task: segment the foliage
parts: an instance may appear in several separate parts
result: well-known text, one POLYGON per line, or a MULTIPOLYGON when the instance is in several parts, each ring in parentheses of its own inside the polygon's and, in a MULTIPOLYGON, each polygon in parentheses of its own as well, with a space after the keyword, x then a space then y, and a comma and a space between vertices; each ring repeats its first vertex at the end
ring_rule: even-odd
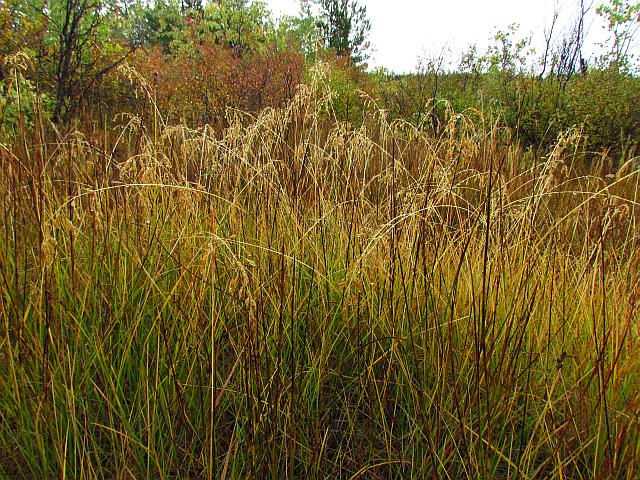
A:
POLYGON ((25 74, 32 65, 33 61, 23 51, 14 55, 5 56, 5 76, 0 82, 0 138, 3 139, 7 137, 12 138, 26 128, 32 127, 37 114, 41 114, 47 110, 51 103, 49 96, 42 93, 38 93, 33 82, 26 78, 25 74))
POLYGON ((181 11, 180 6, 177 0, 159 0, 148 6, 139 5, 136 10, 134 20, 129 23, 131 29, 136 29, 131 33, 137 37, 136 42, 146 46, 160 45, 165 52, 169 52, 171 44, 181 33, 186 27, 187 22, 181 11))
MULTIPOLYGON (((638 140, 636 108, 638 91, 633 49, 640 11, 636 0, 607 0, 597 10, 606 19, 612 34, 610 53, 590 67, 583 55, 585 3, 573 26, 559 36, 554 30, 556 17, 544 36, 548 43, 539 58, 531 47, 531 38, 522 35, 515 24, 495 33, 487 50, 480 53, 475 46, 463 53, 457 66, 451 63, 452 53, 443 51, 420 59, 414 72, 403 76, 381 71, 364 74, 370 26, 365 7, 352 0, 303 0, 299 15, 275 20, 264 2, 245 0, 160 0, 148 3, 142 0, 6 0, 0 3, 0 53, 3 57, 24 51, 33 61, 33 67, 23 72, 24 91, 36 91, 55 101, 42 103, 57 122, 120 112, 148 112, 152 101, 164 118, 196 125, 204 123, 224 124, 228 107, 255 112, 263 108, 285 105, 318 61, 329 65, 326 85, 334 97, 331 112, 324 112, 355 127, 362 124, 376 102, 393 119, 404 120, 436 133, 446 125, 447 111, 464 112, 503 123, 518 141, 531 147, 547 149, 569 128, 584 128, 588 150, 621 152, 638 140)), ((8 74, 0 60, 0 80, 8 74)), ((16 101, 4 103, 8 113, 16 101)))
POLYGON ((215 41, 237 51, 240 56, 247 51, 263 50, 270 47, 274 43, 275 27, 265 3, 261 2, 253 2, 249 3, 245 0, 221 0, 207 4, 205 15, 208 29, 214 36, 215 41))
POLYGON ((332 99, 326 112, 335 120, 354 126, 360 126, 365 119, 366 108, 365 101, 370 85, 366 76, 353 65, 349 58, 338 56, 332 53, 328 53, 321 58, 314 68, 315 80, 324 87, 328 95, 332 99))
POLYGON ((598 13, 606 19, 612 38, 609 53, 603 57, 602 61, 611 65, 615 68, 625 72, 637 67, 637 59, 634 53, 629 52, 632 46, 637 32, 640 27, 640 2, 633 0, 608 0, 607 3, 600 4, 597 9, 598 13))
POLYGON ((566 105, 564 113, 564 125, 584 125, 584 132, 588 139, 589 148, 596 152, 608 149, 628 148, 637 144, 640 138, 640 79, 631 77, 621 74, 614 69, 594 70, 586 76, 575 78, 568 87, 566 105))
POLYGON ((286 16, 279 21, 278 25, 278 29, 276 37, 281 43, 284 48, 299 52, 304 56, 308 63, 315 61, 319 46, 321 43, 321 31, 315 18, 310 15, 302 15, 300 16, 286 16))
POLYGON ((525 145, 547 149, 566 131, 575 127, 584 129, 586 148, 594 153, 607 149, 616 154, 620 154, 637 144, 640 134, 637 111, 640 100, 640 79, 614 65, 607 65, 606 69, 593 68, 576 73, 574 61, 559 58, 563 55, 578 55, 580 45, 569 45, 566 37, 548 66, 546 58, 537 59, 529 38, 518 35, 517 26, 513 25, 503 32, 499 30, 486 52, 480 55, 473 46, 464 54, 455 71, 447 71, 439 67, 446 56, 442 53, 431 58, 412 75, 388 75, 382 79, 381 100, 393 117, 406 119, 417 125, 425 125, 425 118, 432 118, 432 125, 442 124, 442 119, 449 105, 457 112, 474 111, 481 112, 485 118, 504 123, 515 137, 525 145))
POLYGON ((44 15, 42 15, 43 3, 39 0, 5 0, 0 3, 0 58, 16 54, 21 51, 33 56, 37 53, 41 54, 42 40, 46 32, 47 23, 44 15))
POLYGON ((323 38, 325 48, 331 49, 339 56, 349 55, 356 65, 367 60, 369 46, 368 37, 371 26, 367 13, 366 6, 360 4, 355 0, 310 0, 302 3, 304 12, 306 10, 308 17, 311 13, 311 2, 320 9, 317 19, 323 38))
POLYGON ((302 74, 302 57, 292 52, 277 50, 273 48, 237 56, 235 49, 226 48, 209 39, 184 44, 172 54, 164 54, 159 47, 137 57, 135 62, 141 74, 151 83, 155 96, 154 100, 161 109, 175 119, 195 124, 220 122, 225 118, 228 107, 250 111, 256 111, 269 106, 280 106, 294 95, 302 74))
POLYGON ((0 341, 0 478, 637 478, 640 472, 639 376, 640 234, 638 139, 640 135, 640 80, 623 61, 637 18, 632 3, 613 0, 600 9, 614 31, 614 61, 576 69, 583 31, 579 27, 540 61, 514 26, 497 33, 486 53, 470 47, 454 69, 446 50, 422 59, 414 74, 397 75, 383 69, 365 74, 366 12, 354 2, 317 0, 321 11, 275 21, 264 3, 239 0, 25 0, 0 2, 0 341), (52 125, 49 115, 71 121, 52 125))

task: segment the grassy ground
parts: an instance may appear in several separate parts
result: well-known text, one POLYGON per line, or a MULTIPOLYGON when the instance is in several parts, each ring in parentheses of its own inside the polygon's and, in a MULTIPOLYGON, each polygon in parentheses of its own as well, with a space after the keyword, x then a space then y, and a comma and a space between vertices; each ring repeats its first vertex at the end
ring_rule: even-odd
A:
POLYGON ((208 129, 163 126, 156 117, 54 137, 40 123, 0 148, 0 475, 9 478, 633 478, 640 476, 638 357, 640 284, 638 163, 632 160, 611 174, 605 156, 586 159, 578 132, 569 132, 547 156, 536 156, 507 143, 502 129, 458 115, 438 135, 387 122, 381 113, 355 131, 323 119, 320 92, 308 87, 285 111, 266 111, 254 120, 239 114, 221 138, 208 129))

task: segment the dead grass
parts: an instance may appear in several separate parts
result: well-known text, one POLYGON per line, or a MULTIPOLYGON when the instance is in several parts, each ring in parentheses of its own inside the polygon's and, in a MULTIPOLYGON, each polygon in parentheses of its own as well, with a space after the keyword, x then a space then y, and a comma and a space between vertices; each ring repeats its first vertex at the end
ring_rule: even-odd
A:
POLYGON ((209 130, 163 125, 157 115, 120 122, 113 132, 89 129, 54 138, 42 121, 1 146, 0 339, 0 473, 10 478, 636 478, 639 472, 638 304, 640 300, 638 159, 609 175, 597 161, 588 166, 579 131, 568 132, 546 156, 537 158, 506 142, 502 128, 454 114, 439 135, 388 121, 379 111, 357 130, 327 120, 328 95, 316 84, 304 88, 285 110, 267 110, 254 119, 236 111, 222 137, 209 130))

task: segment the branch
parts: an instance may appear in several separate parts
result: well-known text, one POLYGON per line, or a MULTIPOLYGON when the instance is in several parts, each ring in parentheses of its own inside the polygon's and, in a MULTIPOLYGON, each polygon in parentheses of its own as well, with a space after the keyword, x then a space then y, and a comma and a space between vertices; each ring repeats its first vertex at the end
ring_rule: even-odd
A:
POLYGON ((92 79, 90 83, 83 89, 83 93, 87 91, 94 85, 97 80, 105 75, 122 63, 131 55, 138 49, 133 45, 130 50, 123 56, 115 62, 104 68, 95 74, 92 79))

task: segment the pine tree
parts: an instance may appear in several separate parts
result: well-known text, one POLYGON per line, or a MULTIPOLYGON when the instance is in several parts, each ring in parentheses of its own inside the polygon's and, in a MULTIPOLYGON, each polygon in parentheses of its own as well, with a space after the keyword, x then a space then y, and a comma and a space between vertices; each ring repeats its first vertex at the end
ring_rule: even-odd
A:
POLYGON ((367 15, 366 7, 358 4, 357 0, 312 0, 320 8, 319 17, 319 24, 326 48, 334 49, 338 56, 350 55, 355 64, 367 60, 369 46, 368 37, 371 25, 367 15))

